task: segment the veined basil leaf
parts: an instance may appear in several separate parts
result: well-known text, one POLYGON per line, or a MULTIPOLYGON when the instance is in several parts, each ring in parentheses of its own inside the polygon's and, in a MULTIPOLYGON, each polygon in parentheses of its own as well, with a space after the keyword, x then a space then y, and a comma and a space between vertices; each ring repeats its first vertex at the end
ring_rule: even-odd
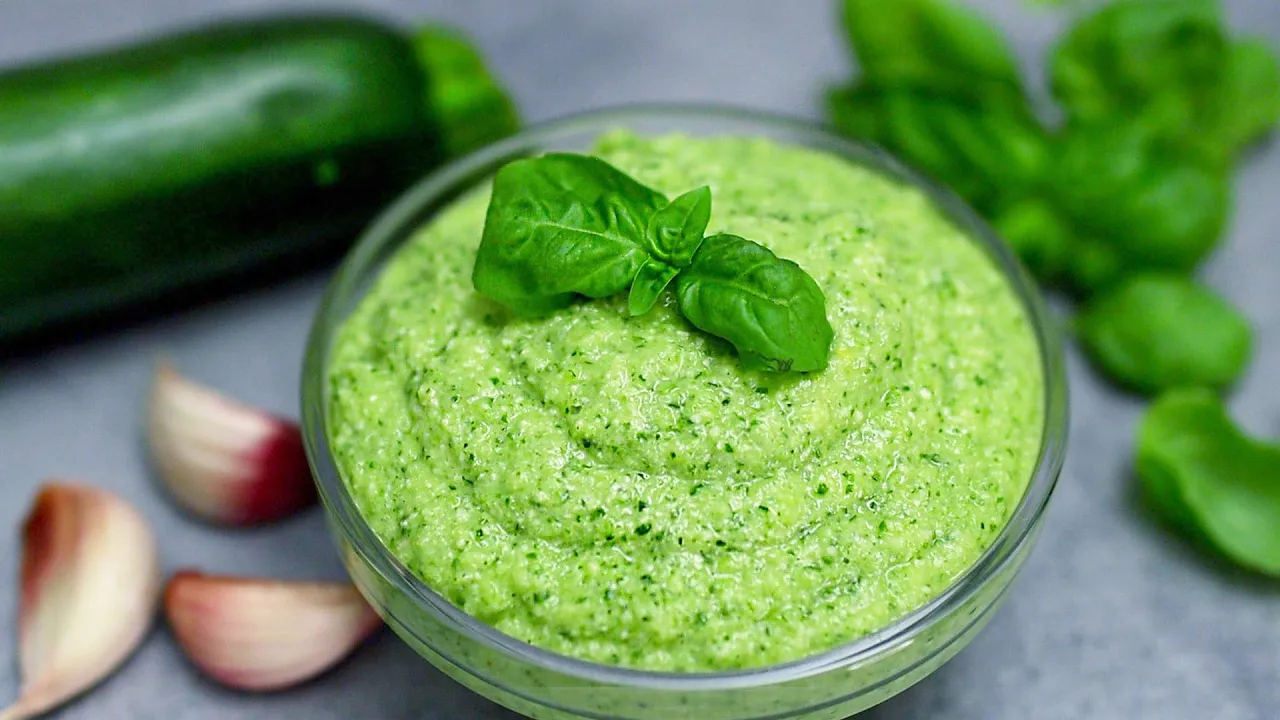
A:
POLYGON ((569 154, 551 154, 538 158, 515 160, 497 172, 472 280, 477 291, 522 315, 538 315, 569 304, 575 293, 596 299, 625 291, 649 256, 642 244, 649 218, 667 203, 665 196, 645 186, 598 158, 569 154))
POLYGON ((694 326, 732 342, 748 369, 807 372, 825 369, 834 332, 826 316, 825 300, 821 289, 807 273, 793 262, 779 258, 767 248, 735 235, 721 234, 705 238, 689 266, 678 275, 678 300, 681 311, 694 326))
POLYGON ((1280 447, 1250 438, 1233 424, 1218 395, 1207 389, 1185 388, 1166 392, 1149 408, 1138 433, 1138 474, 1158 507, 1169 513, 1177 528, 1196 527, 1198 533, 1227 557, 1242 566, 1272 576, 1280 576, 1280 447))
POLYGON ((647 313, 654 305, 661 294, 680 271, 680 268, 674 267, 656 259, 650 258, 641 268, 632 285, 628 299, 629 313, 633 316, 639 316, 647 313))
POLYGON ((680 268, 687 266, 703 239, 711 215, 711 192, 709 186, 703 186, 683 194, 658 211, 650 220, 646 232, 646 240, 653 257, 667 264, 680 268))

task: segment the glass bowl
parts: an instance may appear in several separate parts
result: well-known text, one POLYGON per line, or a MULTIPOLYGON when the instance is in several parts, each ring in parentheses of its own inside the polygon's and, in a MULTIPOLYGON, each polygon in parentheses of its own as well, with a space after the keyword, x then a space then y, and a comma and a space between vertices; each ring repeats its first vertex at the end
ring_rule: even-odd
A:
POLYGON ((1066 443, 1067 395, 1059 339, 1033 282, 993 231, 954 195, 924 179, 879 150, 841 138, 823 128, 802 121, 753 112, 701 106, 644 106, 597 111, 538 125, 436 171, 413 187, 375 222, 345 259, 329 286, 313 324, 303 370, 302 405, 306 447, 332 533, 354 582, 397 634, 428 661, 465 686, 509 708, 537 719, 589 718, 599 720, 761 720, 843 718, 877 704, 922 679, 965 646, 992 616, 1033 546, 1063 462, 1066 443), (837 648, 793 662, 742 671, 690 674, 640 671, 587 662, 545 651, 506 635, 459 610, 415 576, 386 549, 360 515, 329 449, 328 362, 336 331, 363 297, 387 260, 427 221, 467 190, 486 180, 497 167, 515 157, 548 151, 584 151, 602 132, 621 127, 642 134, 679 132, 690 135, 753 135, 822 150, 924 189, 943 212, 985 249, 1019 295, 1037 333, 1046 391, 1044 429, 1036 473, 1008 523, 979 560, 934 599, 889 626, 837 648))

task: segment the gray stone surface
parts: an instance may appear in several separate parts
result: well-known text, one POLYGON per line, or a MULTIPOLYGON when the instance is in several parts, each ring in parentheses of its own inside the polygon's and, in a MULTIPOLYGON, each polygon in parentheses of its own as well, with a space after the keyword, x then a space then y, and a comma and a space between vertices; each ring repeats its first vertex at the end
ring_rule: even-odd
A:
MULTIPOLYGON (((1280 716, 1280 587, 1224 570, 1158 529, 1137 507, 1129 452, 1140 403, 1101 385, 1073 351, 1070 361, 1073 400, 1071 453, 1039 546, 1003 610, 972 645, 930 679, 865 716, 878 719, 1053 720, 1062 719, 1271 720, 1280 716)), ((31 358, 0 364, 0 636, 0 705, 17 691, 14 639, 17 526, 38 483, 45 477, 79 477, 112 489, 140 505, 163 540, 164 566, 307 578, 336 578, 342 575, 316 511, 270 530, 216 531, 181 518, 152 488, 140 440, 143 397, 156 356, 167 353, 188 373, 252 402, 296 416, 299 367, 305 331, 325 279, 315 275, 31 358)), ((828 0, 686 2, 534 0, 368 0, 350 5, 405 20, 423 16, 452 20, 474 33, 533 120, 625 101, 677 99, 726 102, 806 115, 818 113, 816 98, 824 84, 849 72, 828 0)), ((391 635, 381 636, 325 680, 282 694, 260 697, 225 692, 186 668, 167 630, 158 627, 139 654, 103 687, 56 717, 70 719, 161 718, 177 720, 284 718, 398 720, 511 720, 514 716, 472 696, 417 659, 391 635)), ((1207 269, 1210 280, 1245 308, 1260 333, 1253 369, 1232 402, 1239 419, 1254 431, 1280 435, 1280 251, 1275 219, 1280 190, 1280 148, 1272 144, 1251 160, 1239 175, 1237 213, 1229 242, 1207 269)), ((302 0, 1 0, 0 65, 113 41, 208 17, 278 7, 319 6, 302 0)), ((1059 18, 1008 0, 981 0, 1010 31, 1031 68, 1054 34, 1059 18)), ((1234 23, 1280 42, 1280 3, 1269 0, 1228 1, 1234 23)))

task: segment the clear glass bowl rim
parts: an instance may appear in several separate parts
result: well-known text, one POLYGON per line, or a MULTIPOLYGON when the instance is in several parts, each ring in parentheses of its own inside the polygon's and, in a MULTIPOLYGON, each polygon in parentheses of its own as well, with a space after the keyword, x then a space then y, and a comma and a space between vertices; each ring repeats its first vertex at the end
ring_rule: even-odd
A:
POLYGON ((327 285, 308 338, 302 374, 302 417, 307 455, 325 510, 347 544, 376 572, 423 611, 490 649, 519 661, 590 682, 667 691, 701 692, 787 683, 842 668, 859 666, 911 642, 920 633, 960 607, 1011 562, 1023 545, 1030 541, 1058 481, 1067 445, 1068 397, 1060 335, 1033 280, 995 232, 955 194, 911 170, 879 148, 845 138, 814 122, 769 112, 711 104, 649 103, 592 110, 534 124, 519 133, 434 170, 399 197, 359 238, 327 285), (1027 490, 1007 524, 979 559, 931 601, 880 630, 824 652, 793 661, 737 671, 686 673, 647 671, 595 663, 547 651, 507 635, 460 610, 420 580, 386 549, 359 513, 328 446, 328 356, 336 331, 345 317, 341 303, 365 277, 387 243, 403 242, 420 209, 457 185, 474 181, 476 173, 561 136, 626 126, 645 121, 669 122, 678 133, 681 120, 696 123, 714 122, 768 128, 798 144, 879 167, 928 192, 948 213, 963 220, 976 241, 982 243, 1017 292, 1037 335, 1045 387, 1044 424, 1038 462, 1027 490))

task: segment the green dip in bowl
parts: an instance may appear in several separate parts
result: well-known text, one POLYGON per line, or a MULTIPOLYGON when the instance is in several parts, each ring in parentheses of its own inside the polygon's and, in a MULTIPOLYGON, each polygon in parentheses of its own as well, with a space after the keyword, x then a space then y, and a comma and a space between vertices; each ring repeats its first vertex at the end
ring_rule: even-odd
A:
MULTIPOLYGON (((763 676, 863 645, 949 597, 1017 531, 1003 561, 989 569, 988 588, 1028 544, 1028 502, 1038 517, 1061 462, 1063 395, 1057 352, 1025 276, 964 208, 883 158, 799 124, 707 109, 609 112, 548 125, 443 172, 444 180, 411 193, 353 254, 330 293, 313 341, 306 399, 322 417, 318 447, 320 484, 357 581, 408 641, 456 678, 534 717, 673 718, 841 717, 879 699, 860 691, 856 703, 806 670, 809 698, 763 676), (709 184, 714 200, 708 233, 727 232, 753 239, 804 268, 822 286, 835 336, 828 369, 810 375, 745 371, 731 347, 687 324, 669 291, 648 315, 630 317, 624 297, 579 303, 540 319, 519 319, 475 292, 470 282, 488 199, 487 171, 514 154, 566 148, 595 154, 670 197, 709 184), (631 678, 753 678, 751 693, 736 692, 734 702, 700 702, 730 688, 670 688, 671 695, 625 692, 631 678), (479 638, 446 638, 433 615, 443 608, 483 631, 479 638), (572 669, 611 676, 621 686, 586 698, 572 669), (485 656, 495 652, 519 672, 508 673, 485 656), (398 585, 431 595, 424 607, 398 585), (504 646, 530 655, 508 658, 504 646)), ((903 672, 848 674, 843 691, 904 682, 903 672)), ((969 631, 996 604, 992 596, 951 637, 969 631)))

